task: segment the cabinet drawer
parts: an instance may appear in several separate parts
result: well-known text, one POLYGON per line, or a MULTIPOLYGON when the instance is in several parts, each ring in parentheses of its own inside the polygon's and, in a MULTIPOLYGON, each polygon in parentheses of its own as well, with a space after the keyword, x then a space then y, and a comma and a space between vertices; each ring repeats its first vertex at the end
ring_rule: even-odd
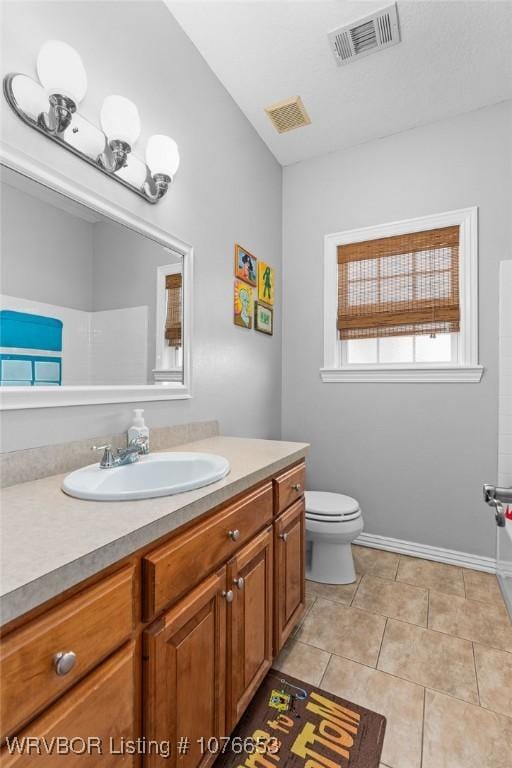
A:
POLYGON ((143 558, 144 588, 144 616, 146 620, 150 619, 200 581, 214 569, 229 559, 236 550, 262 528, 272 520, 273 508, 272 486, 270 482, 202 522, 175 537, 169 542, 157 548, 143 558))
POLYGON ((292 504, 303 496, 305 488, 305 463, 298 465, 278 476, 274 480, 274 491, 275 515, 279 514, 292 504))
POLYGON ((33 745, 31 753, 27 745, 21 754, 14 751, 9 755, 7 744, 0 752, 0 763, 3 768, 29 768, 34 765, 38 768, 49 768, 66 766, 114 768, 114 766, 134 767, 140 763, 136 755, 119 754, 126 740, 136 738, 135 696, 136 682, 134 647, 133 642, 117 652, 47 710, 18 735, 19 743, 24 739, 37 738, 41 751, 38 755, 33 745), (67 754, 59 750, 52 740, 57 738, 65 739, 76 750, 67 754), (90 752, 80 753, 83 748, 81 740, 90 740, 90 752))
POLYGON ((96 585, 85 589, 43 615, 5 637, 0 647, 0 678, 2 682, 0 694, 0 713, 2 737, 13 732, 72 685, 90 669, 126 640, 130 636, 134 623, 133 610, 134 568, 130 565, 96 585), (57 674, 55 654, 73 652, 76 656, 74 666, 64 674, 57 674))

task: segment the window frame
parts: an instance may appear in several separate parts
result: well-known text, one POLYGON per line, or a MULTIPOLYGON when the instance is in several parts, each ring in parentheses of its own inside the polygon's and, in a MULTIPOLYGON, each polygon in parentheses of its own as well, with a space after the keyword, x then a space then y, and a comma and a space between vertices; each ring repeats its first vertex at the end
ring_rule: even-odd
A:
POLYGON ((478 210, 477 206, 329 234, 324 237, 324 362, 319 374, 323 383, 348 382, 416 382, 477 383, 481 380, 484 368, 478 362, 478 210), (337 246, 345 244, 445 227, 460 226, 459 261, 459 284, 461 317, 458 338, 458 363, 419 363, 347 364, 342 360, 342 346, 336 326, 337 319, 338 279, 337 246))
POLYGON ((165 286, 165 278, 169 275, 181 273, 183 279, 183 269, 182 264, 176 262, 166 265, 162 265, 157 268, 156 285, 156 323, 155 366, 152 371, 153 378, 156 383, 177 381, 181 381, 183 374, 183 339, 184 309, 184 295, 182 287, 182 344, 180 348, 170 347, 165 338, 165 325, 167 314, 167 290, 165 286))

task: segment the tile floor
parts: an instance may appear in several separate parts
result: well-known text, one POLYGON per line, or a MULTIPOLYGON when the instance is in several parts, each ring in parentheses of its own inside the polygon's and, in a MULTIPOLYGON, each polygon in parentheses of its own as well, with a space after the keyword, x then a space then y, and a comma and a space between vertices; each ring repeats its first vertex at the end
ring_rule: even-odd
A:
POLYGON ((512 768, 512 625, 503 602, 496 578, 492 575, 379 550, 353 546, 358 581, 348 586, 324 585, 308 582, 306 612, 302 622, 276 661, 275 666, 290 674, 385 715, 387 725, 381 768, 512 768))

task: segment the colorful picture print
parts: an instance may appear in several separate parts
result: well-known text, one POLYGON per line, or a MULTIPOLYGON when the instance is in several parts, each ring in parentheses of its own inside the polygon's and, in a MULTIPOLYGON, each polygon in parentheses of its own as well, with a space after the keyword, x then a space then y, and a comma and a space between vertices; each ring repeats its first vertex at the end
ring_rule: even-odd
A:
POLYGON ((245 283, 235 279, 234 288, 234 321, 235 325, 246 328, 251 329, 253 322, 253 309, 252 288, 245 283))
POLYGON ((255 330, 271 335, 273 334, 273 310, 258 302, 255 302, 255 330))
POLYGON ((237 244, 235 244, 235 277, 248 283, 253 286, 257 286, 257 258, 237 244))
POLYGON ((264 262, 258 262, 258 300, 266 304, 273 306, 274 302, 274 292, 275 288, 274 281, 274 269, 264 262))

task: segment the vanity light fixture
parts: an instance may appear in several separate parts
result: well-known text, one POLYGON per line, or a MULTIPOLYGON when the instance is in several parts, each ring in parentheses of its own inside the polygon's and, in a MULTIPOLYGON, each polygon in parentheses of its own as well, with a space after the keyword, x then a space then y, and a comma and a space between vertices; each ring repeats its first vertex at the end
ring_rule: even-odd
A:
POLYGON ((131 152, 142 130, 137 106, 125 96, 111 95, 104 99, 100 113, 101 130, 76 111, 87 90, 87 75, 80 55, 66 42, 48 39, 39 50, 36 67, 39 82, 24 74, 12 73, 4 77, 4 94, 11 107, 24 122, 130 189, 151 203, 155 203, 165 195, 178 169, 180 160, 176 142, 168 136, 159 134, 149 137, 146 149, 146 164, 131 152), (104 149, 99 153, 90 151, 92 146, 104 149))
POLYGON ((44 43, 39 52, 36 66, 39 79, 48 94, 49 104, 49 111, 40 115, 41 126, 50 133, 61 133, 68 127, 79 102, 83 100, 87 89, 87 77, 81 58, 77 52, 65 42, 54 40, 49 40, 44 43))
POLYGON ((146 182, 145 189, 146 194, 152 199, 157 200, 161 198, 167 191, 169 185, 172 181, 178 169, 180 161, 178 147, 175 141, 169 137, 164 135, 152 135, 149 140, 146 149, 146 163, 149 169, 151 176, 151 183, 146 182))
POLYGON ((112 95, 105 98, 100 113, 100 121, 107 140, 106 150, 98 157, 98 161, 102 167, 111 172, 115 172, 126 165, 126 158, 139 136, 141 127, 138 111, 134 103, 122 96, 112 95))

